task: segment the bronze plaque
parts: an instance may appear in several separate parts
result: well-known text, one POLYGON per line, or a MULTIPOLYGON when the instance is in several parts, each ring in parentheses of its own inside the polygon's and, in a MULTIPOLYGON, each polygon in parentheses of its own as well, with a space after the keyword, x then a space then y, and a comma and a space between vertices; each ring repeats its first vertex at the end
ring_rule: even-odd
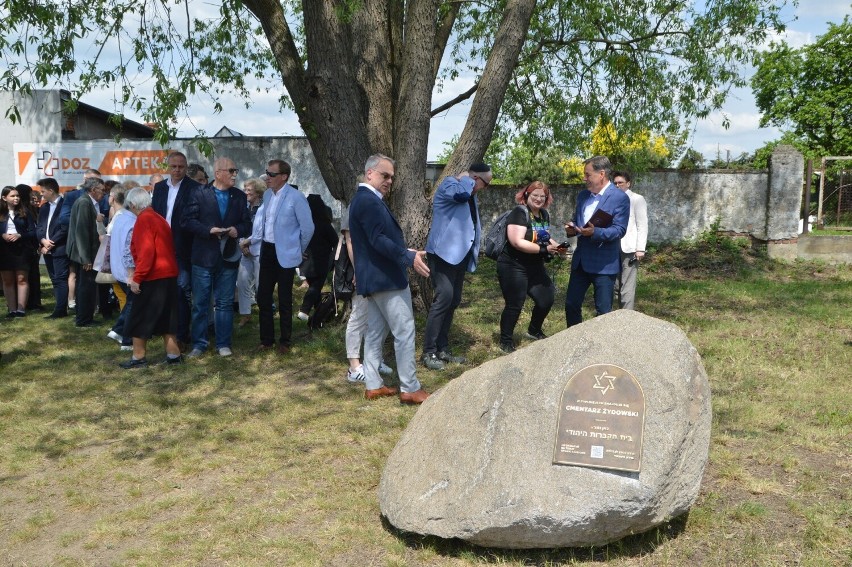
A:
POLYGON ((569 379, 562 393, 557 428, 553 463, 638 472, 641 467, 642 439, 644 425, 645 407, 644 393, 636 378, 623 368, 609 364, 595 364, 582 369, 569 379))

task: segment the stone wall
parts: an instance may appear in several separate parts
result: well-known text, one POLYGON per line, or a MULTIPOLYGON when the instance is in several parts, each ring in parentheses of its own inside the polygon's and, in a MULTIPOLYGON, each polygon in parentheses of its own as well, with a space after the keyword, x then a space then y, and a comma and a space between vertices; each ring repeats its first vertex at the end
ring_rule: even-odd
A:
MULTIPOLYGON (((633 184, 634 191, 644 196, 648 205, 649 223, 649 243, 672 242, 695 236, 708 229, 718 218, 721 230, 733 233, 751 235, 755 240, 795 244, 798 234, 803 178, 803 156, 791 146, 779 146, 773 155, 770 170, 731 171, 727 170, 654 170, 637 177, 633 184)), ((495 186, 480 195, 482 219, 485 231, 500 213, 513 205, 514 188, 495 186)), ((554 203, 550 208, 552 224, 560 226, 573 215, 577 194, 583 189, 582 185, 560 186, 554 190, 554 203)))

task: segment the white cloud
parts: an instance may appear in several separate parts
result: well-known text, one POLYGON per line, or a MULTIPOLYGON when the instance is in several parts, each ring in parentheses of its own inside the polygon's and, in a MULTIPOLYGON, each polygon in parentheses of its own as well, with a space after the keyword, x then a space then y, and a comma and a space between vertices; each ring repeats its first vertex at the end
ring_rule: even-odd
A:
POLYGON ((796 11, 797 17, 802 18, 817 19, 822 18, 826 21, 839 22, 842 20, 844 15, 852 13, 852 4, 847 0, 799 0, 799 5, 796 11))

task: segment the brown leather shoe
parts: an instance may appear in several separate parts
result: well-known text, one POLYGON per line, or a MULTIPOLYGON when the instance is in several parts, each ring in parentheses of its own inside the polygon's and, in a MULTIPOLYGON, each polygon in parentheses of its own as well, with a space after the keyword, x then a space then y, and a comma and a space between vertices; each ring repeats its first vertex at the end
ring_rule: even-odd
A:
POLYGON ((398 389, 393 387, 388 387, 383 385, 383 386, 377 389, 369 389, 365 390, 365 398, 369 400, 373 400, 381 397, 392 396, 396 395, 398 393, 398 389))
POLYGON ((428 398, 430 394, 422 389, 410 393, 402 392, 399 397, 400 403, 414 405, 421 404, 428 398))
POLYGON ((256 350, 260 352, 267 352, 273 350, 275 347, 275 345, 271 345, 259 344, 256 350))
POLYGON ((241 316, 238 322, 238 327, 241 328, 245 326, 249 323, 251 319, 249 315, 243 315, 245 316, 241 316))
POLYGON ((289 353, 290 351, 290 346, 282 344, 279 344, 277 348, 279 354, 285 355, 289 353))

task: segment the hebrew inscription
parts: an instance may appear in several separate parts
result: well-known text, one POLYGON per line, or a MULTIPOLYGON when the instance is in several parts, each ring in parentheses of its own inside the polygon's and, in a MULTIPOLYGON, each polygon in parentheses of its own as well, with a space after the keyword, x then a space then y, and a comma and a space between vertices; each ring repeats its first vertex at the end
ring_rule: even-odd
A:
POLYGON ((644 426, 645 404, 644 394, 638 381, 626 369, 610 364, 595 364, 582 369, 569 379, 562 393, 557 428, 553 463, 638 472, 641 468, 642 440, 644 426))

